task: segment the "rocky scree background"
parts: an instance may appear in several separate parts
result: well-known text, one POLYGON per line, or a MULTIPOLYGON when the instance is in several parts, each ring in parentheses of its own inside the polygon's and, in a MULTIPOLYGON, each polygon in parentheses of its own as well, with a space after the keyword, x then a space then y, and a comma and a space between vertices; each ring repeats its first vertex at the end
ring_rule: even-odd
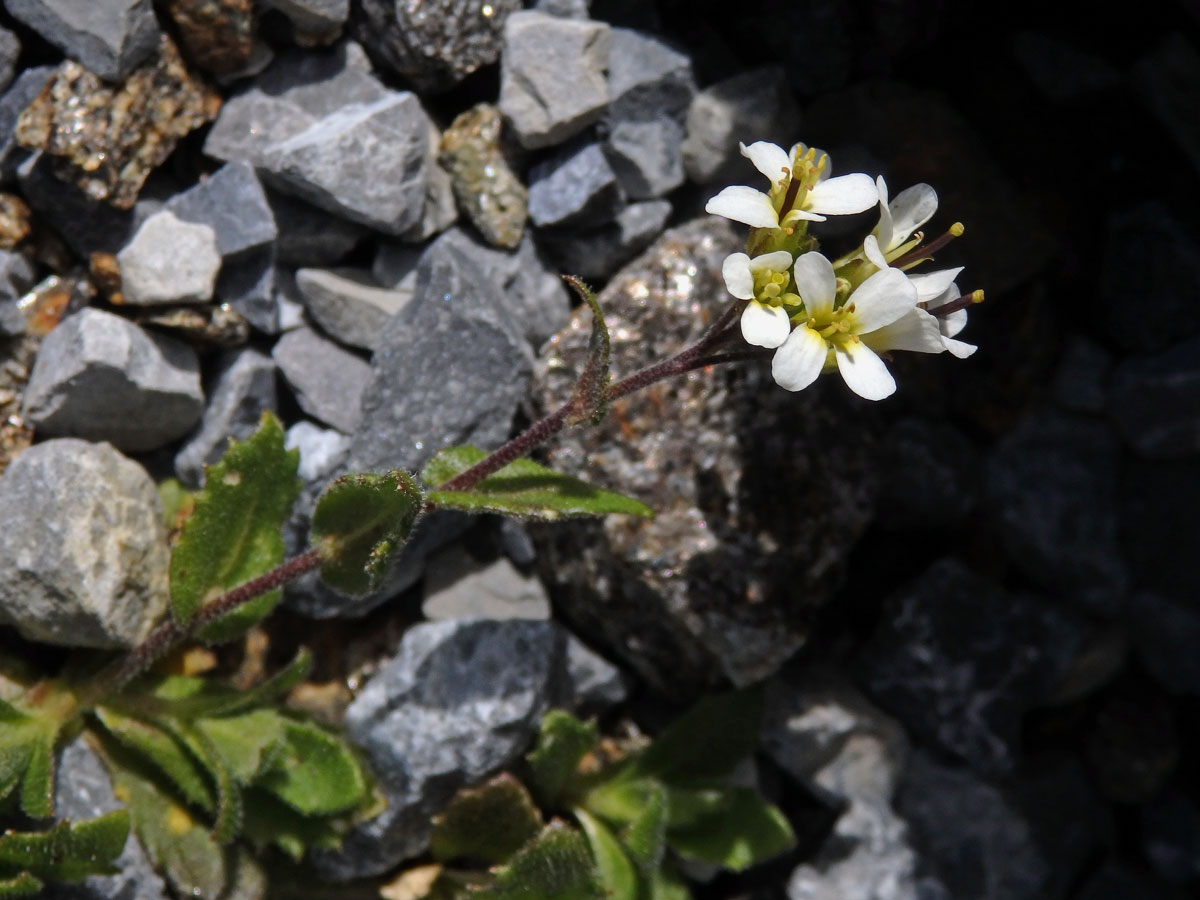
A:
MULTIPOLYGON (((301 641, 315 647, 320 668, 292 701, 346 724, 388 791, 389 811, 316 864, 328 879, 376 876, 424 850, 430 816, 454 790, 517 759, 551 704, 656 729, 685 701, 720 687, 767 680, 772 700, 755 777, 791 816, 801 841, 791 856, 737 878, 696 872, 696 896, 781 898, 1172 898, 1193 895, 1200 877, 1199 666, 1200 248, 1194 204, 1200 175, 1200 21, 1192 4, 1151 0, 1110 25, 1084 5, 749 0, 742 4, 571 0, 395 3, 378 0, 6 0, 0 19, 0 466, 0 636, 6 656, 53 668, 74 647, 128 647, 165 609, 165 556, 154 482, 172 476, 196 486, 229 437, 248 434, 265 408, 284 417, 308 487, 292 524, 298 549, 316 492, 339 472, 420 464, 446 443, 494 445, 563 390, 587 327, 556 276, 565 270, 602 285, 620 370, 679 346, 721 302, 720 260, 741 245, 735 228, 700 215, 704 200, 725 184, 759 178, 736 153, 736 140, 806 141, 831 151, 836 171, 884 172, 893 189, 929 180, 943 201, 933 230, 963 220, 968 235, 943 255, 989 296, 964 335, 981 346, 971 360, 898 360, 898 396, 872 407, 831 381, 795 397, 776 389, 762 369, 715 372, 629 400, 595 433, 574 432, 549 452, 551 463, 635 494, 661 511, 656 520, 533 528, 446 515, 431 520, 379 595, 351 600, 305 582, 289 592, 286 610, 217 662, 248 682, 301 641)), ((93 815, 113 803, 94 758, 74 744, 60 784, 61 816, 93 815)), ((70 896, 166 896, 133 840, 117 877, 91 880, 70 896)), ((824 232, 832 248, 873 225, 871 214, 824 232)))

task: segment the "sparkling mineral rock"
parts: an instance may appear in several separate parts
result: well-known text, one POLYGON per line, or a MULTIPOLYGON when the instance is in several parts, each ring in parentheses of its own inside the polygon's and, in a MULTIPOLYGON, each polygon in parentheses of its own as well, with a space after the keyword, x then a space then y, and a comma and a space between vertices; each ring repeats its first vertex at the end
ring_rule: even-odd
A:
POLYGON ((252 0, 168 0, 164 7, 179 29, 179 35, 189 59, 198 67, 215 75, 228 75, 244 69, 250 61, 253 50, 254 20, 252 0))
POLYGON ((489 244, 514 249, 520 244, 527 217, 527 191, 509 163, 501 141, 503 123, 499 110, 491 104, 480 104, 458 116, 442 136, 440 162, 450 174, 457 203, 489 244))
MULTIPOLYGON (((832 379, 796 395, 775 387, 766 361, 719 367, 661 383, 618 401, 600 427, 571 430, 549 446, 550 466, 640 498, 656 511, 652 520, 613 515, 601 521, 538 526, 541 572, 554 591, 559 609, 580 633, 606 645, 662 693, 680 698, 727 679, 740 686, 767 677, 805 642, 812 614, 828 601, 841 580, 846 558, 872 515, 877 483, 877 420, 832 379)), ((699 336, 730 299, 721 279, 721 262, 740 243, 728 224, 710 218, 672 229, 614 278, 598 298, 612 336, 612 371, 618 378, 677 352, 699 336)), ((569 397, 587 350, 591 316, 583 306, 551 343, 535 374, 532 395, 542 409, 553 409, 569 397)))
POLYGON ((109 85, 74 61, 64 61, 36 100, 21 114, 17 126, 17 141, 25 147, 43 150, 54 157, 56 175, 94 200, 102 200, 119 209, 131 209, 148 175, 170 155, 180 139, 216 116, 221 98, 201 80, 189 73, 172 41, 164 35, 157 56, 118 85, 109 85))

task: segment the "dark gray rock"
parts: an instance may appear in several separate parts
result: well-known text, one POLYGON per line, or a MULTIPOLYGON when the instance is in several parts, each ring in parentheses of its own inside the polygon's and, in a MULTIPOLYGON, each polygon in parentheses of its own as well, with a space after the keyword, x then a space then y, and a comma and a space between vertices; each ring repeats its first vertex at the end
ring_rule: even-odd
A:
POLYGON ((330 335, 345 344, 371 350, 376 348, 387 320, 401 310, 411 300, 412 292, 380 287, 367 271, 351 269, 324 270, 320 269, 300 269, 295 273, 296 284, 309 315, 330 335))
POLYGON ((372 53, 382 66, 393 70, 425 90, 438 91, 449 88, 477 69, 495 62, 501 50, 501 36, 506 20, 522 6, 521 0, 497 0, 483 5, 467 0, 430 0, 417 4, 399 0, 361 0, 356 6, 354 33, 372 53))
POLYGON ((268 191, 268 199, 274 213, 279 234, 276 246, 279 264, 295 266, 327 266, 339 263, 369 231, 364 226, 338 217, 302 201, 276 192, 268 191))
POLYGON ((0 586, 0 619, 30 640, 69 646, 111 648, 132 646, 145 637, 167 608, 168 548, 162 508, 154 483, 143 468, 108 445, 67 438, 42 442, 22 451, 0 477, 0 562, 6 575, 0 586))
POLYGON ((588 19, 591 0, 537 0, 533 7, 536 11, 565 18, 571 18, 588 19))
POLYGON ((562 271, 586 278, 607 279, 622 265, 629 261, 661 235, 672 212, 671 203, 663 199, 630 204, 620 211, 613 222, 598 228, 556 229, 542 234, 542 244, 562 271))
POLYGON ((611 28, 602 22, 561 18, 534 11, 522 11, 509 16, 504 31, 504 48, 501 60, 501 84, 498 105, 522 146, 531 149, 559 144, 602 117, 608 105, 609 91, 605 76, 610 54, 611 28))
MULTIPOLYGON (((57 817, 75 822, 93 818, 125 807, 114 795, 111 780, 103 764, 82 737, 77 737, 61 751, 56 776, 55 796, 57 817)), ((131 829, 124 849, 115 861, 116 875, 90 876, 77 883, 57 883, 43 896, 61 900, 169 900, 171 895, 162 879, 156 872, 145 850, 131 829)))
POLYGON ((266 6, 277 10, 287 16, 297 30, 303 33, 322 36, 331 34, 336 35, 348 20, 350 8, 350 0, 266 0, 266 6))
POLYGON ((683 183, 685 177, 682 162, 682 142, 684 134, 682 126, 672 119, 661 118, 648 121, 620 121, 611 128, 604 146, 610 162, 626 194, 633 199, 646 199, 663 196, 683 183))
POLYGON ((535 225, 541 226, 577 224, 598 225, 611 221, 624 204, 624 196, 615 172, 600 143, 588 143, 535 165, 530 171, 529 214, 535 225))
POLYGON ((1155 799, 1141 809, 1144 853, 1156 872, 1166 880, 1176 884, 1185 885, 1200 879, 1200 808, 1181 792, 1173 791, 1155 799))
POLYGON ((696 90, 689 56, 673 49, 656 37, 627 28, 613 28, 608 61, 609 108, 605 119, 610 123, 652 121, 666 119, 682 123, 696 90))
POLYGON ((1086 338, 1076 335, 1067 342, 1054 379, 1053 388, 1055 401, 1067 411, 1087 413, 1102 413, 1107 409, 1109 402, 1109 382, 1111 378, 1113 362, 1112 355, 1100 345, 1086 338))
POLYGON ((597 715, 625 701, 629 692, 628 682, 622 671, 573 635, 567 634, 567 665, 570 688, 569 706, 577 713, 584 716, 597 715))
POLYGON ((1133 897, 1142 900, 1181 900, 1178 894, 1158 884, 1147 874, 1136 871, 1122 864, 1109 862, 1099 869, 1083 886, 1078 893, 1073 896, 1072 900, 1128 900, 1133 897))
POLYGON ((14 76, 16 63, 21 51, 21 45, 17 36, 6 28, 0 27, 0 91, 4 90, 11 83, 14 76))
POLYGON ((965 759, 980 773, 994 774, 1010 770, 1015 764, 1022 714, 1045 698, 1065 675, 1082 642, 1082 625, 1041 598, 1004 593, 997 585, 948 559, 934 564, 919 579, 887 598, 881 623, 858 655, 860 678, 877 704, 901 720, 916 737, 936 744, 965 759))
POLYGON ((148 333, 122 317, 94 309, 85 309, 64 319, 43 341, 26 390, 23 415, 43 436, 74 436, 110 442, 124 451, 142 451, 157 448, 188 433, 198 421, 205 407, 196 355, 191 348, 170 338, 148 333))
POLYGON ((109 81, 121 81, 157 49, 161 33, 150 0, 5 0, 5 5, 11 14, 92 72, 109 81))
POLYGON ((317 865, 324 876, 342 880, 382 873, 426 848, 431 829, 431 816, 440 810, 458 788, 478 780, 515 761, 528 747, 546 710, 559 699, 556 692, 565 674, 565 643, 563 633, 550 622, 461 620, 416 625, 404 635, 398 655, 377 673, 347 710, 345 723, 349 739, 361 748, 389 803, 383 814, 351 830, 339 852, 320 854, 317 865))
POLYGON ((40 93, 55 73, 56 67, 47 65, 27 69, 20 74, 0 99, 0 183, 8 183, 16 177, 17 166, 26 158, 29 152, 16 143, 16 124, 20 115, 40 93))
POLYGON ((277 284, 279 274, 275 246, 268 246, 258 250, 242 254, 223 263, 215 288, 216 300, 228 304, 257 330, 266 334, 277 334, 281 331, 277 284))
POLYGON ((353 432, 361 420, 360 400, 371 378, 371 367, 365 360, 320 335, 311 328, 301 327, 284 334, 274 346, 272 356, 284 377, 295 392, 300 407, 308 414, 347 433, 353 432))
POLYGON ((4 299, 0 301, 0 336, 7 337, 19 337, 25 334, 27 326, 27 321, 23 312, 17 305, 16 300, 4 299))
POLYGON ((119 210, 106 203, 97 203, 74 186, 61 180, 54 174, 52 161, 48 154, 37 152, 27 157, 17 166, 16 173, 22 196, 43 223, 53 228, 79 256, 86 260, 93 251, 116 253, 124 246, 134 227, 135 211, 119 210))
POLYGON ((1128 359, 1117 368, 1113 380, 1111 411, 1125 442, 1141 455, 1150 458, 1167 458, 1200 454, 1200 339, 1191 339, 1154 356, 1128 359))
POLYGON ((232 162, 222 167, 190 189, 171 197, 166 206, 179 220, 209 226, 216 234, 218 250, 223 260, 227 261, 242 254, 263 249, 274 242, 278 235, 274 213, 253 167, 246 162, 232 162))
POLYGON ((507 560, 502 558, 486 565, 475 562, 462 547, 452 546, 435 554, 427 563, 423 589, 422 615, 431 620, 445 620, 467 618, 549 620, 550 604, 544 588, 535 577, 521 573, 507 560))
POLYGON ((917 752, 908 762, 897 793, 897 809, 909 825, 910 840, 920 855, 924 870, 936 875, 954 900, 1025 900, 1042 895, 1051 873, 1050 862, 1039 851, 1028 824, 999 791, 964 770, 943 766, 933 761, 925 752, 917 752))
POLYGON ((204 302, 211 301, 221 263, 216 232, 208 224, 196 224, 179 219, 170 210, 161 210, 145 220, 127 245, 116 255, 120 266, 122 293, 126 303, 141 306, 165 304, 204 302))
POLYGON ((1135 593, 1129 604, 1128 620, 1134 643, 1143 664, 1159 681, 1172 690, 1187 693, 1200 694, 1200 658, 1195 651, 1200 641, 1200 608, 1195 603, 1172 599, 1149 591, 1135 593))
POLYGON ((732 183, 743 176, 745 162, 739 151, 739 141, 748 145, 760 139, 787 146, 792 134, 779 132, 780 127, 792 129, 800 127, 796 104, 785 73, 781 68, 771 67, 748 71, 713 84, 695 95, 688 109, 686 119, 686 136, 682 149, 684 167, 688 177, 699 183, 719 182, 732 183))
POLYGON ((1160 203, 1148 202, 1127 212, 1114 214, 1108 222, 1106 246, 1102 258, 1100 295, 1096 318, 1113 342, 1123 349, 1144 352, 1159 351, 1200 330, 1200 306, 1189 301, 1200 293, 1200 245, 1190 227, 1180 222, 1160 203), (1131 326, 1131 315, 1136 315, 1136 326, 1131 326))
POLYGON ((1155 461, 1129 460, 1122 485, 1121 518, 1122 548, 1127 555, 1135 583, 1142 588, 1190 603, 1200 596, 1200 566, 1196 565, 1195 548, 1200 545, 1200 460, 1167 460, 1155 461))
POLYGON ((218 361, 209 393, 209 400, 199 427, 188 439, 175 457, 175 471, 182 482, 193 487, 198 486, 204 481, 204 467, 220 460, 228 446, 229 439, 244 440, 257 430, 264 411, 277 409, 276 366, 270 357, 253 348, 244 348, 224 354, 218 361))
POLYGON ((20 298, 32 287, 36 280, 36 269, 27 257, 18 251, 0 250, 0 301, 11 301, 20 298))
POLYGON ((935 528, 951 526, 964 520, 976 506, 980 485, 980 466, 979 453, 968 439, 953 426, 916 418, 905 418, 891 428, 884 440, 883 483, 879 501, 879 522, 889 529, 902 530, 913 527, 935 528))
POLYGON ((430 120, 425 169, 425 196, 422 214, 418 221, 400 236, 403 241, 422 242, 450 227, 458 218, 454 181, 450 172, 438 162, 442 135, 435 124, 430 120))
POLYGON ((1045 410, 1024 420, 997 445, 986 465, 987 503, 999 521, 1003 542, 1013 563, 1038 584, 1060 591, 1097 614, 1112 615, 1119 609, 1130 579, 1118 537, 1118 510, 1120 446, 1109 428, 1100 421, 1045 410))

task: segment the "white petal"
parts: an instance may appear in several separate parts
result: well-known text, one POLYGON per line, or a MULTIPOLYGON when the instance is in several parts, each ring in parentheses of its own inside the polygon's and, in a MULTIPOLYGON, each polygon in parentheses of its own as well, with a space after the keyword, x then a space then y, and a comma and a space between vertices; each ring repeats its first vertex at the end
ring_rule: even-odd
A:
POLYGON ((861 340, 874 351, 879 352, 893 349, 927 353, 941 353, 946 349, 940 332, 938 319, 921 309, 914 307, 894 322, 862 336, 861 340))
POLYGON ((972 355, 977 349, 977 347, 968 343, 943 337, 943 343, 947 351, 957 358, 963 359, 972 355))
POLYGON ((967 310, 963 309, 939 317, 940 327, 941 333, 947 337, 954 337, 964 329, 968 320, 967 310))
POLYGON ((739 145, 743 156, 749 159, 758 171, 768 178, 774 187, 786 174, 790 177, 791 167, 791 161, 787 153, 779 146, 769 142, 759 141, 748 146, 743 143, 739 145))
POLYGON ((964 267, 948 269, 918 274, 912 274, 908 275, 910 282, 917 288, 918 302, 926 302, 938 298, 947 291, 964 267))
POLYGON ((951 283, 942 294, 935 297, 926 302, 926 308, 931 310, 958 299, 961 297, 961 293, 956 284, 951 283))
POLYGON ((860 173, 830 178, 820 182, 812 188, 805 201, 806 208, 820 214, 838 215, 859 213, 876 205, 878 198, 877 188, 869 176, 860 173))
POLYGON ((896 391, 895 381, 878 355, 862 342, 847 342, 835 348, 837 365, 843 378, 852 391, 865 399, 872 400, 882 400, 896 391))
POLYGON ((784 344, 776 351, 772 363, 772 375, 779 385, 790 391, 798 391, 812 384, 819 376, 827 359, 828 348, 824 339, 812 329, 802 325, 793 330, 784 344))
POLYGON ((876 180, 876 186, 879 197, 880 219, 872 234, 877 236, 879 244, 886 250, 897 245, 893 243, 894 227, 892 216, 887 204, 888 189, 882 176, 878 176, 876 180))
POLYGON ((868 260, 880 270, 886 270, 889 266, 889 264, 879 248, 879 243, 874 234, 867 236, 864 241, 864 251, 868 260))
POLYGON ((889 195, 887 185, 883 175, 878 175, 875 181, 878 197, 878 201, 883 209, 887 209, 889 202, 889 195))
POLYGON ((740 320, 743 337, 750 344, 770 349, 781 346, 787 339, 791 328, 788 315, 780 307, 770 307, 752 300, 744 310, 740 320))
POLYGON ((832 264, 824 255, 816 251, 812 251, 797 258, 793 271, 798 293, 803 301, 808 315, 822 318, 827 316, 832 312, 836 288, 836 278, 832 264))
POLYGON ((769 270, 780 272, 785 271, 792 265, 793 257, 788 251, 779 250, 757 256, 749 261, 749 271, 754 272, 769 270))
POLYGON ((885 247, 889 250, 893 249, 908 240, 912 232, 928 221, 937 210, 938 202, 936 193, 930 185, 921 183, 905 189, 890 202, 889 207, 893 222, 893 239, 885 247))
POLYGON ((852 318, 854 333, 865 334, 892 323, 916 306, 916 291, 902 271, 895 268, 887 268, 868 277, 849 298, 855 309, 852 318))
POLYGON ((728 290, 734 297, 750 300, 753 296, 753 277, 750 258, 747 254, 738 252, 730 255, 725 259, 722 265, 722 275, 728 290))
POLYGON ((779 227, 778 216, 768 196, 747 186, 736 185, 727 187, 707 202, 705 209, 708 213, 725 217, 754 227, 771 228, 779 227))

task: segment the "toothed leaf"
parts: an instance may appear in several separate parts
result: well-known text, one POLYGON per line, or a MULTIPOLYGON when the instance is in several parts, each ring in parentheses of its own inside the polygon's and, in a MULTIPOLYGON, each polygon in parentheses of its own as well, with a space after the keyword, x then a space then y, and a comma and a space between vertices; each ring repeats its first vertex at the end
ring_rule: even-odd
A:
POLYGON ((608 900, 638 900, 638 878, 636 869, 626 852, 610 829, 600 820, 585 810, 578 809, 574 812, 588 840, 593 855, 600 884, 608 900))
POLYGON ((171 733, 169 728, 126 715, 109 707, 97 707, 95 714, 108 733, 126 748, 149 762, 175 786, 186 800, 207 811, 214 809, 215 801, 209 779, 201 765, 179 740, 171 733))
POLYGON ((306 815, 331 815, 349 810, 366 802, 370 796, 370 787, 366 774, 347 744, 313 724, 288 720, 279 752, 271 767, 258 781, 258 785, 270 791, 298 811, 306 815))
POLYGON ((568 424, 573 425, 586 423, 597 424, 602 421, 608 411, 607 390, 610 380, 610 338, 603 314, 595 294, 588 285, 575 276, 566 276, 565 280, 590 307, 593 315, 587 357, 574 389, 570 403, 571 411, 567 419, 568 424))
POLYGON ((129 815, 123 810, 117 810, 97 818, 74 823, 61 822, 42 832, 8 832, 0 837, 0 870, 16 871, 18 875, 10 880, 14 885, 10 890, 35 880, 75 881, 93 874, 110 874, 114 872, 113 862, 123 849, 129 832, 129 815))
POLYGON ((431 841, 431 852, 437 861, 446 862, 464 859, 490 865, 498 864, 509 858, 524 844, 540 832, 543 826, 542 818, 523 785, 511 775, 503 773, 476 787, 460 790, 443 812, 434 819, 435 826, 431 841))
POLYGON ((558 806, 582 759, 595 748, 600 738, 595 723, 581 721, 565 711, 551 709, 542 719, 538 740, 533 750, 526 757, 532 769, 532 782, 535 792, 544 805, 554 808, 558 806))
POLYGON ((481 900, 602 900, 603 895, 596 879, 595 869, 587 840, 583 834, 568 827, 559 820, 546 826, 540 834, 515 854, 506 865, 497 870, 495 883, 475 895, 481 900))

